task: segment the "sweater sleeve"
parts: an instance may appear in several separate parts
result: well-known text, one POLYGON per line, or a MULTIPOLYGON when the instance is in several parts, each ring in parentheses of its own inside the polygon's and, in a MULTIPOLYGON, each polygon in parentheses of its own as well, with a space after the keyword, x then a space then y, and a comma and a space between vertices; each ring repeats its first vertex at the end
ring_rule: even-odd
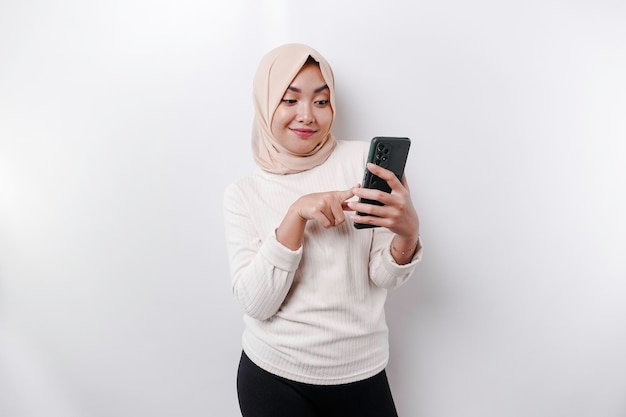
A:
POLYGON ((376 228, 372 234, 372 243, 370 255, 370 278, 377 287, 388 289, 392 289, 398 287, 403 284, 412 276, 417 264, 422 258, 423 249, 421 239, 419 239, 415 253, 412 259, 409 263, 402 265, 396 263, 391 254, 391 244, 394 234, 388 230, 383 228, 376 228))
POLYGON ((277 240, 274 231, 267 236, 260 236, 251 219, 250 210, 240 189, 235 185, 231 185, 226 190, 224 197, 224 220, 233 294, 243 310, 248 316, 261 320, 265 320, 273 316, 278 311, 291 287, 297 267, 302 256, 302 247, 295 251, 288 249, 277 240))

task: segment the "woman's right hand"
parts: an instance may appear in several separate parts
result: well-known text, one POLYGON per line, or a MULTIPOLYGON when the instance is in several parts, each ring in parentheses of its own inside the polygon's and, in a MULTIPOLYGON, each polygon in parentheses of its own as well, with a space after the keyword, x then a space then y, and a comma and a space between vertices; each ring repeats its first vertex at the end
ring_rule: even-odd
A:
POLYGON ((332 191, 308 194, 301 197, 292 204, 280 225, 276 230, 276 236, 279 242, 292 250, 296 250, 300 247, 304 233, 304 229, 308 221, 315 221, 324 228, 337 227, 346 221, 344 210, 351 211, 347 204, 347 200, 354 196, 353 188, 350 189, 341 191, 332 191))
POLYGON ((316 193, 305 195, 301 197, 292 205, 291 209, 304 220, 313 220, 317 222, 324 228, 328 228, 340 225, 346 220, 344 210, 350 210, 346 203, 354 194, 352 189, 341 191, 335 191, 316 193))

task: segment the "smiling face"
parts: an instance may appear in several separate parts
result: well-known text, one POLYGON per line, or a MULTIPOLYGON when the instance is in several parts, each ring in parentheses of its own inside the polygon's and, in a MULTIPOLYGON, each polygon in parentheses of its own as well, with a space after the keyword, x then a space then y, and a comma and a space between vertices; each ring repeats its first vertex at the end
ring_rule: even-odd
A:
POLYGON ((330 102, 330 91, 317 64, 308 62, 297 74, 285 92, 280 103, 274 113, 270 127, 272 134, 279 144, 292 153, 299 155, 310 154, 328 135, 333 121, 333 112, 330 102))

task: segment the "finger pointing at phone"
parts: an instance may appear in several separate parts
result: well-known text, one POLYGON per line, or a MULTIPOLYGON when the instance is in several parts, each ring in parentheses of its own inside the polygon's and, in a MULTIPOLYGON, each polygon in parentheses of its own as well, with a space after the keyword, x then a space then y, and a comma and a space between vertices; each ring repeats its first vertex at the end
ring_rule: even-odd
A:
POLYGON ((346 218, 343 210, 350 210, 347 200, 354 196, 354 187, 346 190, 315 193, 305 195, 301 197, 292 204, 280 225, 276 230, 276 236, 279 242, 294 251, 300 247, 304 233, 304 229, 308 221, 314 221, 326 228, 336 227, 344 223, 346 218))

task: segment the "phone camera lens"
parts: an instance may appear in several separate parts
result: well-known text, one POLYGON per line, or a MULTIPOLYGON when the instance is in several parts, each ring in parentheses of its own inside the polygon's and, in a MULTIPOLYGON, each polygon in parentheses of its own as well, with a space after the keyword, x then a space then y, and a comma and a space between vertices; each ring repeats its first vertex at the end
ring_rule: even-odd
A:
POLYGON ((384 145, 382 144, 378 144, 377 149, 379 150, 377 151, 382 151, 384 149, 384 145))

